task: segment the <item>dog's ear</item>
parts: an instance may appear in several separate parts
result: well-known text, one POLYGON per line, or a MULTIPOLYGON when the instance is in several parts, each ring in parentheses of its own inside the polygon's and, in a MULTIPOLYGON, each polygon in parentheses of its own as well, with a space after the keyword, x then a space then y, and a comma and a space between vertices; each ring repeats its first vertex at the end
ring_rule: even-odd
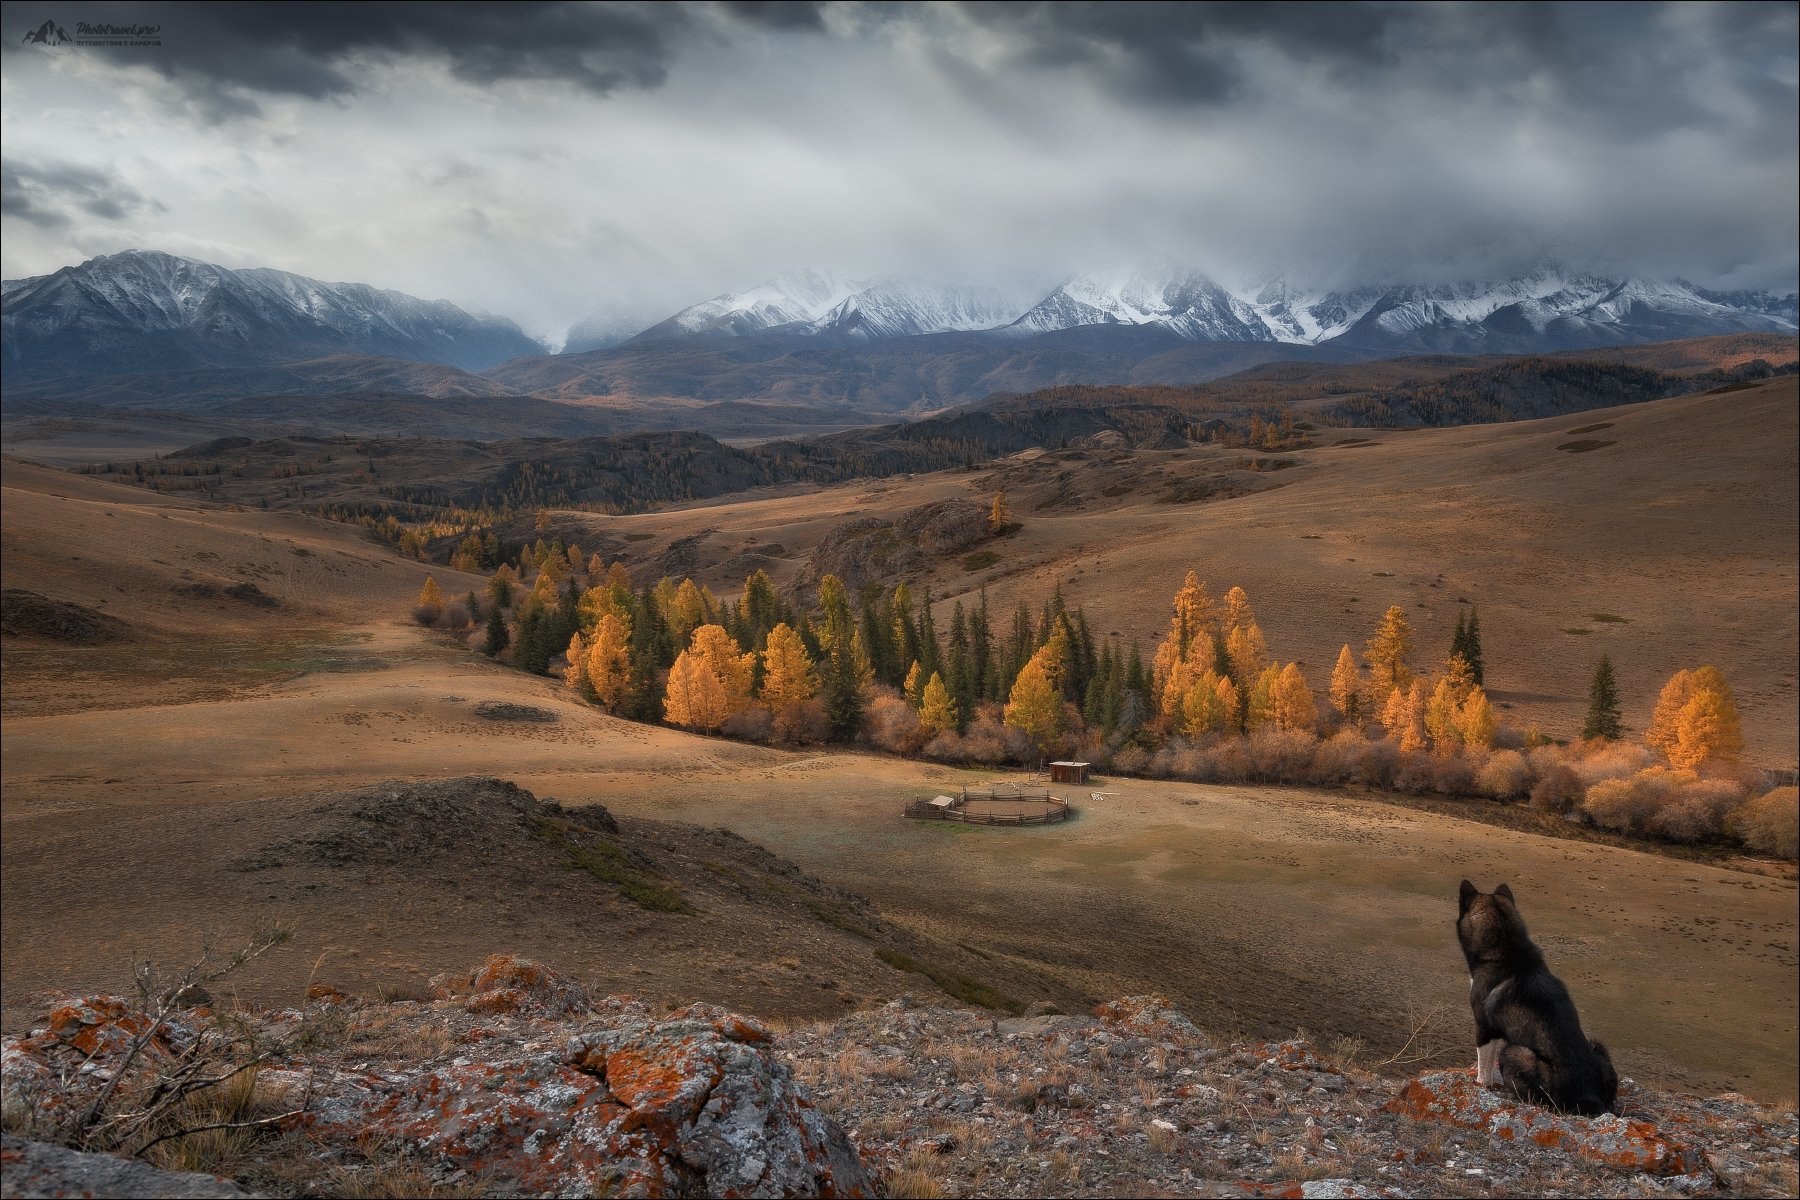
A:
POLYGON ((1479 893, 1474 884, 1466 879, 1462 879, 1459 891, 1459 912, 1466 912, 1472 901, 1479 893))
POLYGON ((1494 894, 1516 904, 1514 895, 1508 884, 1503 883, 1495 889, 1494 894))

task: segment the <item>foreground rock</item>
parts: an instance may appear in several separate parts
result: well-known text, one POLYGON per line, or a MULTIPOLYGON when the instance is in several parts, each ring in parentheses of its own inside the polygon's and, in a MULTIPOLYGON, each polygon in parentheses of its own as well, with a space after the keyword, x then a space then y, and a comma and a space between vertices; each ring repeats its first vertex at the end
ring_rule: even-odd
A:
MULTIPOLYGON (((262 1069, 256 1082, 264 1106, 279 1115, 258 1151, 297 1192, 325 1176, 342 1181, 353 1194, 374 1190, 379 1174, 400 1159, 432 1185, 493 1195, 734 1196, 862 1196, 874 1191, 854 1149, 771 1052, 771 1035, 757 1023, 699 1004, 660 1018, 630 999, 612 998, 590 1005, 579 989, 535 963, 498 957, 464 976, 440 982, 430 1002, 375 1004, 354 1001, 327 987, 314 987, 310 1009, 262 1014, 253 1032, 261 1041, 316 1049, 280 1058, 262 1069)), ((145 1026, 118 1002, 102 999, 59 1008, 81 1014, 4 1045, 8 1110, 27 1108, 48 1128, 83 1106, 123 1060, 123 1049, 145 1026)), ((201 1035, 186 1015, 157 1034, 168 1047, 190 1047, 201 1035)), ((180 1051, 143 1054, 151 1070, 180 1051)))
POLYGON ((58 1146, 6 1135, 0 1142, 0 1194, 21 1200, 32 1200, 68 1197, 164 1198, 171 1200, 230 1200, 250 1195, 231 1181, 204 1174, 160 1170, 141 1161, 104 1154, 82 1153, 58 1146))
MULTIPOLYGON (((304 1008, 252 1015, 238 1035, 278 1049, 256 1078, 256 1133, 230 1162, 201 1163, 260 1193, 672 1196, 887 1195, 1148 1195, 1354 1197, 1461 1195, 1783 1196, 1795 1194, 1796 1117, 1731 1094, 1702 1100, 1622 1086, 1619 1114, 1586 1119, 1555 1114, 1479 1088, 1468 1071, 1439 1071, 1396 1082, 1323 1054, 1303 1040, 1220 1045, 1161 997, 1133 997, 1102 1005, 1094 1015, 997 1019, 993 1014, 897 1003, 777 1037, 757 1022, 699 1003, 659 1016, 632 998, 591 999, 580 986, 531 961, 499 957, 435 982, 428 998, 380 1004, 316 985, 304 1008)), ((205 1052, 232 1026, 195 1007, 157 1025, 121 999, 94 997, 55 1005, 38 1031, 2 1044, 7 1119, 52 1137, 99 1092, 139 1041, 141 1070, 153 1075, 205 1052)), ((7 1145, 6 1194, 31 1194, 22 1164, 57 1158, 54 1149, 7 1145)), ((104 1194, 129 1194, 139 1174, 107 1186, 67 1185, 104 1194)), ((218 1188, 217 1180, 196 1177, 154 1188, 218 1188)))
POLYGON ((997 1021, 986 1015, 898 1003, 783 1036, 780 1051, 872 1162, 911 1194, 984 1195, 1416 1196, 1481 1195, 1785 1196, 1795 1194, 1796 1114, 1761 1108, 1740 1095, 1700 1100, 1623 1086, 1619 1116, 1563 1117, 1481 1089, 1469 1071, 1432 1072, 1401 1083, 1325 1057, 1305 1041, 1217 1045, 1161 997, 1134 997, 1101 1006, 1094 1017, 1053 1016, 997 1021))

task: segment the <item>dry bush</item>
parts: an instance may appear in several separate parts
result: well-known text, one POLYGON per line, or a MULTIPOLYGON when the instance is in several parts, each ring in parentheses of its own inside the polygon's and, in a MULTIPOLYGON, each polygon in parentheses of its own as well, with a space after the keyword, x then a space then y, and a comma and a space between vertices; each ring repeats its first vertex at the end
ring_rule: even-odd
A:
POLYGON ((1003 725, 998 707, 984 705, 966 728, 963 736, 966 751, 972 761, 996 763, 1003 761, 1008 755, 1009 749, 1007 735, 1009 731, 1003 725))
POLYGON ((1219 783, 1239 783, 1248 780, 1252 773, 1252 762, 1247 738, 1230 737, 1222 739, 1204 750, 1202 777, 1208 781, 1219 783))
POLYGON ((879 749, 902 755, 916 754, 923 746, 927 738, 918 714, 903 698, 893 694, 877 694, 869 706, 862 735, 879 749))
POLYGON ((1342 786, 1358 776, 1370 743, 1356 728, 1343 728, 1314 748, 1308 776, 1308 781, 1318 786, 1333 787, 1342 786))
POLYGON ((1655 757, 1646 747, 1633 743, 1597 740, 1578 743, 1566 748, 1544 748, 1557 750, 1566 762, 1581 778, 1583 783, 1590 787, 1599 781, 1628 779, 1651 767, 1655 757))
POLYGON ((1693 773, 1664 767, 1652 767, 1623 779, 1603 779, 1589 787, 1580 807, 1596 825, 1616 832, 1635 833, 1648 832, 1652 818, 1665 808, 1686 798, 1690 790, 1701 781, 1693 773))
POLYGON ((1183 738, 1173 738, 1157 751, 1150 768, 1152 774, 1158 778, 1177 779, 1197 782, 1210 780, 1206 754, 1200 745, 1183 738))
POLYGON ((1394 787, 1402 764, 1402 754, 1395 742, 1386 738, 1366 742, 1358 770, 1358 776, 1362 782, 1372 787, 1385 789, 1394 787))
POLYGON ((451 631, 461 631, 468 628, 472 623, 470 615, 466 605, 459 601, 450 603, 444 610, 442 621, 443 626, 451 631))
POLYGON ((1475 794, 1475 767, 1470 760, 1461 756, 1451 756, 1433 755, 1430 773, 1430 790, 1440 795, 1457 796, 1475 794))
POLYGON ((814 700, 789 702, 773 714, 773 732, 776 739, 784 742, 802 744, 821 744, 829 739, 831 729, 822 702, 814 700))
POLYGON ((1113 758, 1114 769, 1123 774, 1141 776, 1150 773, 1152 753, 1140 745, 1129 745, 1118 751, 1113 758))
POLYGON ((769 709, 762 704, 750 704, 729 715, 720 726, 720 732, 727 737, 761 743, 770 741, 773 733, 774 719, 769 709))
MULTIPOLYGON (((1552 767, 1538 779, 1528 795, 1532 807, 1559 814, 1567 814, 1580 805, 1586 793, 1586 789, 1579 775, 1568 766, 1559 764, 1552 767)), ((1535 751, 1530 760, 1536 762, 1535 751)))
POLYGON ((1414 794, 1422 794, 1433 790, 1437 761, 1432 755, 1424 752, 1410 752, 1400 751, 1392 785, 1396 790, 1414 794))
POLYGON ((413 616, 416 622, 425 626, 431 626, 436 624, 442 616, 443 611, 440 607, 433 605, 417 605, 413 610, 413 616))
POLYGON ((1786 785, 1746 800, 1730 813, 1727 822, 1728 829, 1750 849, 1791 860, 1796 859, 1800 846, 1800 788, 1786 785))
POLYGON ((1253 777, 1264 782, 1301 783, 1307 782, 1317 740, 1310 732, 1295 729, 1285 730, 1269 725, 1254 730, 1247 740, 1246 748, 1253 777))
POLYGON ((1676 842, 1717 841, 1724 832, 1726 816, 1744 797, 1743 787, 1727 779, 1699 779, 1677 788, 1665 805, 1648 819, 1647 830, 1659 837, 1676 842))
POLYGON ((1496 800, 1510 802, 1524 799, 1532 792, 1533 776, 1527 757, 1516 750, 1499 750, 1487 756, 1475 774, 1475 787, 1480 793, 1496 800))

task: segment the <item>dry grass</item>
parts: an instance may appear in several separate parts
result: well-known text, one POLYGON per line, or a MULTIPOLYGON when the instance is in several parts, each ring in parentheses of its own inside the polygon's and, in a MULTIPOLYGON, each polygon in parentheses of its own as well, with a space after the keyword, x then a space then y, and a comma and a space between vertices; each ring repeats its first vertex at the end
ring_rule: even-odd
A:
POLYGON ((917 1148, 910 1151, 897 1163, 884 1172, 881 1179, 881 1194, 896 1200, 937 1200, 946 1195, 945 1184, 938 1173, 939 1167, 934 1152, 928 1149, 917 1148))
POLYGON ((1178 1131, 1151 1124, 1145 1131, 1149 1144, 1153 1150, 1160 1154, 1168 1154, 1174 1150, 1178 1142, 1178 1131))

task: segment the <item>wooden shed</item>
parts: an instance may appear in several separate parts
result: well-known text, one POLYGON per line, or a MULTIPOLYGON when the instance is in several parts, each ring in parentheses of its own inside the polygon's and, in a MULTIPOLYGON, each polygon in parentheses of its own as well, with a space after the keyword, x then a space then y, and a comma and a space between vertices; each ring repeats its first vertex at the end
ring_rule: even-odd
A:
POLYGON ((1085 762, 1063 761, 1049 763, 1050 773, 1050 781, 1054 784, 1083 784, 1088 783, 1090 764, 1085 762))

